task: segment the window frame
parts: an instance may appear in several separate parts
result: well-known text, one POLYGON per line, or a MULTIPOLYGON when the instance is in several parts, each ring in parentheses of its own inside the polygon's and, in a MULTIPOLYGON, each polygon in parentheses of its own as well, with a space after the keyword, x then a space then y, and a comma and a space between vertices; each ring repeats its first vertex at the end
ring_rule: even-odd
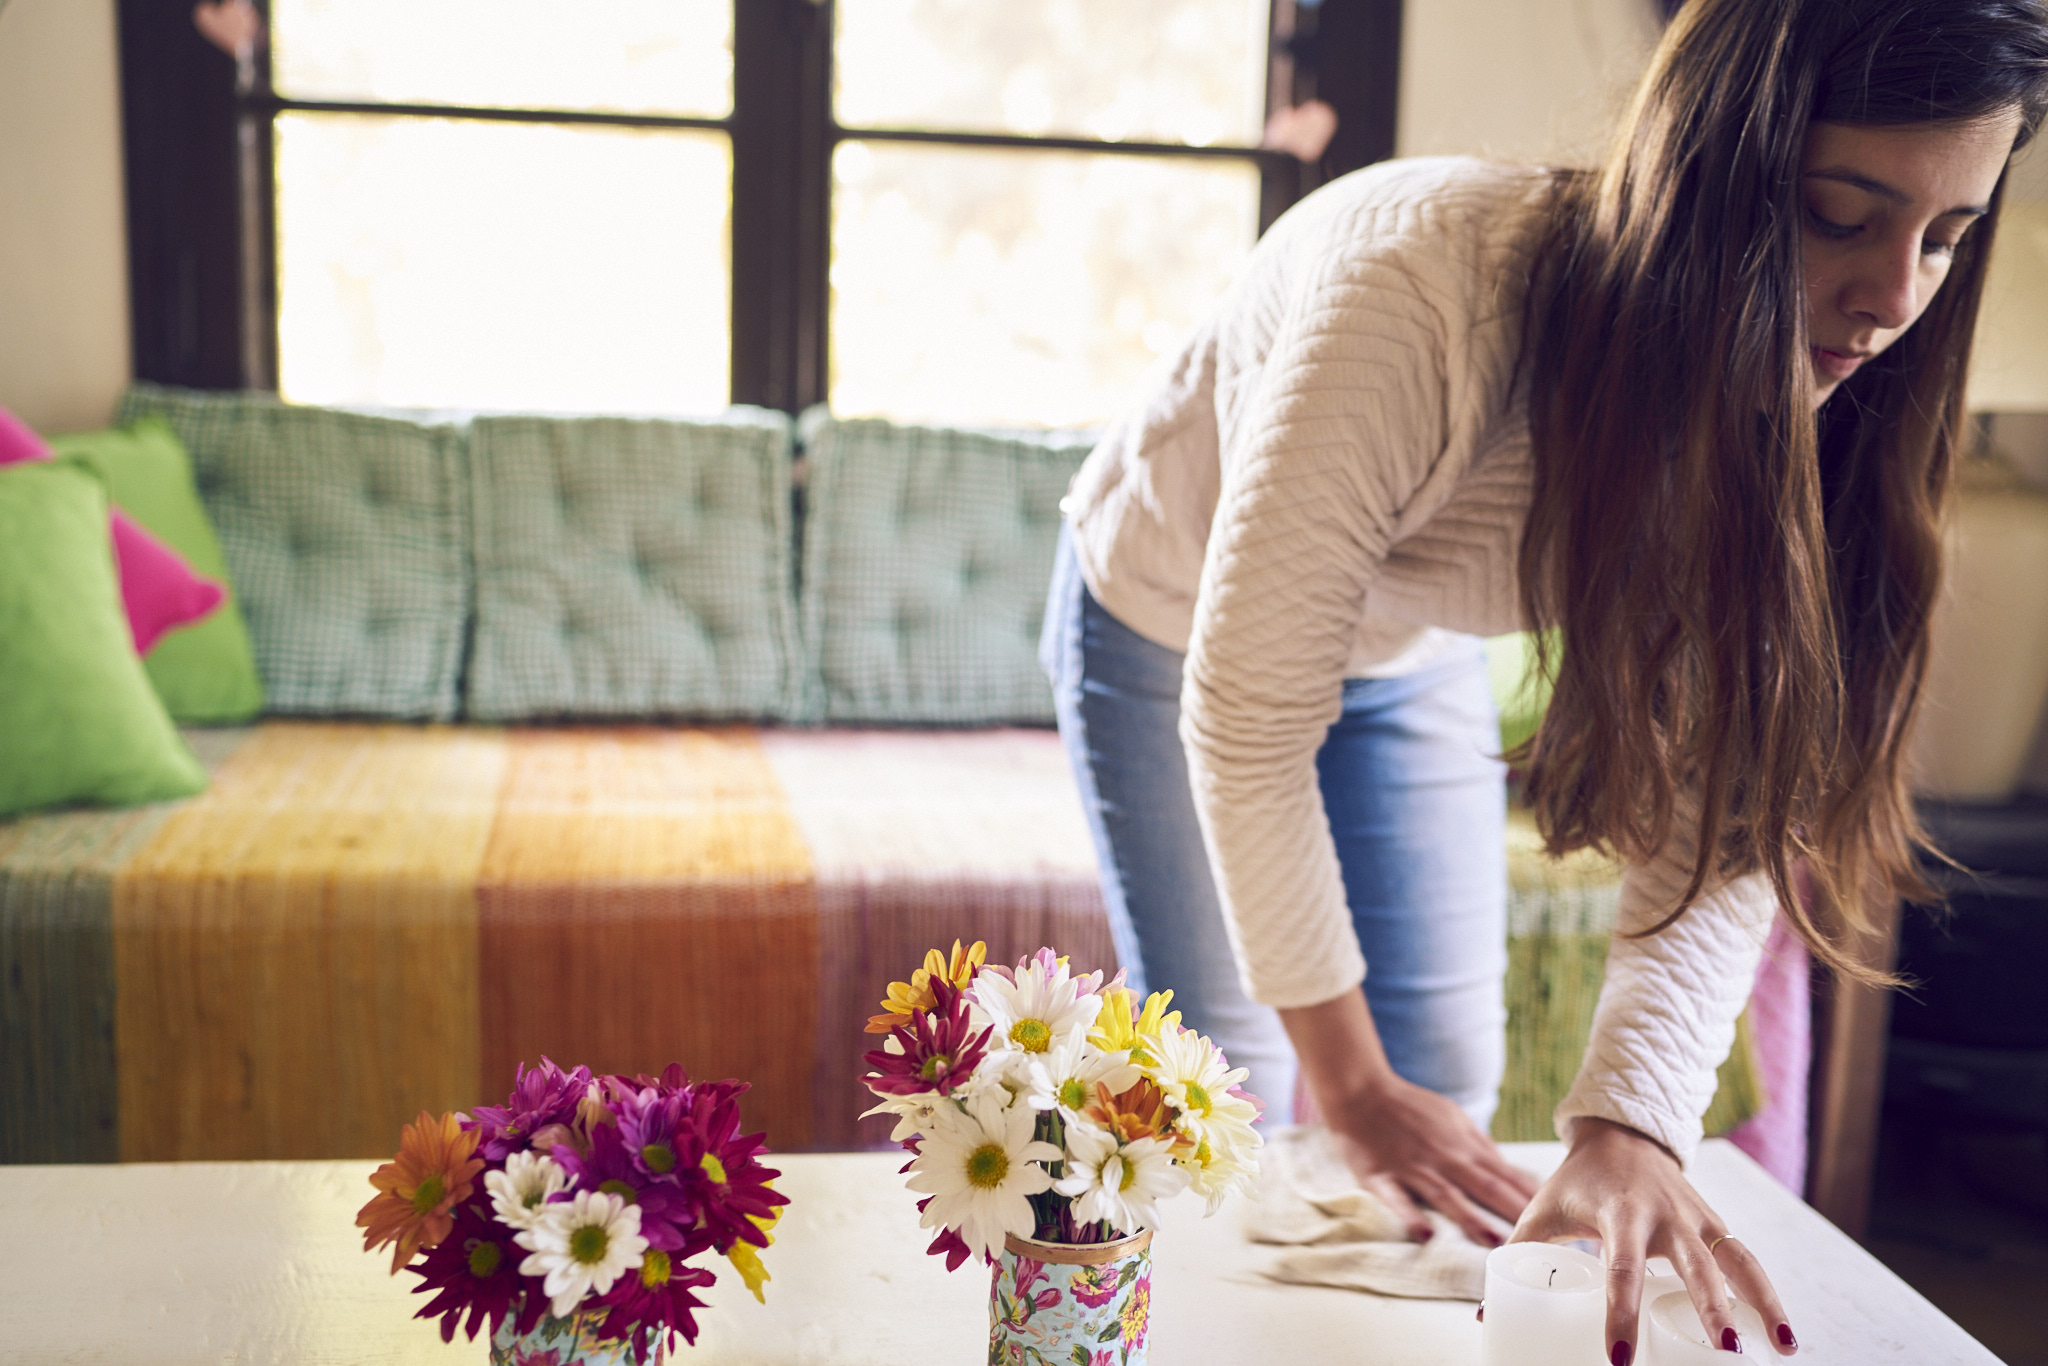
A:
POLYGON ((831 114, 834 0, 735 0, 733 108, 726 119, 565 110, 291 99, 272 90, 267 45, 238 62, 209 45, 194 29, 185 0, 117 0, 127 196, 133 374, 139 379, 200 388, 276 390, 278 355, 273 131, 278 114, 301 111, 457 118, 489 121, 724 131, 732 142, 730 400, 794 412, 825 400, 828 387, 831 153, 844 140, 1073 151, 1149 157, 1224 159, 1255 164, 1261 174, 1260 231, 1322 181, 1393 155, 1403 0, 1271 0, 1267 109, 1320 97, 1338 112, 1338 131, 1319 164, 1270 150, 958 131, 843 127, 831 114))

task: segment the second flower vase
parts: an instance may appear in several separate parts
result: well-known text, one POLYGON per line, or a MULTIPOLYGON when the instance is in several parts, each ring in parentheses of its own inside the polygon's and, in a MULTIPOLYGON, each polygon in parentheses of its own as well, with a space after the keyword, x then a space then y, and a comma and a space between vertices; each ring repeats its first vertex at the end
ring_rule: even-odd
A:
POLYGON ((1144 1366, 1148 1357, 1151 1229, 1115 1241, 1098 1244, 1046 1243, 1010 1235, 993 1269, 990 1296, 990 1366, 1144 1366))

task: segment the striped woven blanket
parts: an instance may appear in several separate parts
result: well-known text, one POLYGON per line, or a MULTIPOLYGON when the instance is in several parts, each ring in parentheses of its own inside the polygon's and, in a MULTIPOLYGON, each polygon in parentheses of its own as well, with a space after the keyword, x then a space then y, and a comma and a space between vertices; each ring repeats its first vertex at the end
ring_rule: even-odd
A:
MULTIPOLYGON (((114 812, 65 812, 0 822, 0 1162, 367 1157, 389 1153, 399 1126, 420 1110, 462 1109, 503 1096, 517 1063, 542 1056, 630 1074, 679 1061, 694 1075, 750 1079, 744 1117, 784 1150, 875 1141, 884 1129, 858 1124, 861 1025, 885 990, 933 945, 983 937, 998 960, 1050 943, 1084 966, 1114 966, 1088 839, 1057 737, 1042 731, 937 732, 641 727, 534 729, 283 722, 189 737, 215 776, 209 791, 186 802, 114 812)), ((1518 893, 1503 1137, 1542 1136, 1582 1046, 1604 949, 1595 878, 1547 890, 1541 876, 1518 893)), ((1744 1048, 1724 1074, 1723 1123, 1754 1109, 1753 1066, 1744 1048)))

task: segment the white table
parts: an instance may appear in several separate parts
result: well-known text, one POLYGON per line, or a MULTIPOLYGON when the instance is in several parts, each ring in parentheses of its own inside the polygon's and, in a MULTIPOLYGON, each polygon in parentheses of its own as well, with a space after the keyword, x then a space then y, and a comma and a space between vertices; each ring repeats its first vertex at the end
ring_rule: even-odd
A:
MULTIPOLYGON (((388 1276, 389 1257, 364 1254, 354 1222, 373 1162, 293 1162, 0 1168, 0 1363, 119 1363, 123 1366, 196 1366, 200 1363, 483 1363, 483 1343, 441 1344, 434 1323, 412 1319, 414 1276, 388 1276)), ((712 1291, 692 1364, 831 1363, 835 1366, 968 1366, 986 1359, 986 1271, 971 1265, 950 1276, 929 1256, 894 1154, 781 1155, 791 1207, 765 1260, 773 1276, 766 1306, 755 1304, 727 1268, 712 1291)), ((1257 1269, 1271 1253, 1246 1241, 1229 1207, 1211 1221, 1185 1196, 1169 1205, 1155 1247, 1152 1360, 1162 1366, 1264 1362, 1455 1366, 1477 1361, 1479 1332, 1469 1303, 1397 1300, 1265 1281, 1257 1269)), ((1708 1143, 1695 1169, 1696 1184, 1769 1268, 1786 1302, 1808 1365, 1997 1363, 1988 1351, 1729 1144, 1708 1143)), ((1558 1144, 1510 1145, 1515 1161, 1545 1173, 1562 1157, 1558 1144)))

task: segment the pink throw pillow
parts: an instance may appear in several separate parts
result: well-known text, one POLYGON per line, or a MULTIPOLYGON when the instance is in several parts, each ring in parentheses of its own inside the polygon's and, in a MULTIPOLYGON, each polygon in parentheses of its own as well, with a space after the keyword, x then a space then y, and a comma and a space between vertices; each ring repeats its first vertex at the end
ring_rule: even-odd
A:
MULTIPOLYGON (((110 536, 118 571, 123 603, 137 655, 146 655, 165 632, 199 620, 218 608, 226 596, 222 584, 195 572, 177 552, 144 529, 118 507, 110 507, 110 536)), ((52 459, 52 452, 37 434, 0 405, 0 467, 16 463, 52 459)))

